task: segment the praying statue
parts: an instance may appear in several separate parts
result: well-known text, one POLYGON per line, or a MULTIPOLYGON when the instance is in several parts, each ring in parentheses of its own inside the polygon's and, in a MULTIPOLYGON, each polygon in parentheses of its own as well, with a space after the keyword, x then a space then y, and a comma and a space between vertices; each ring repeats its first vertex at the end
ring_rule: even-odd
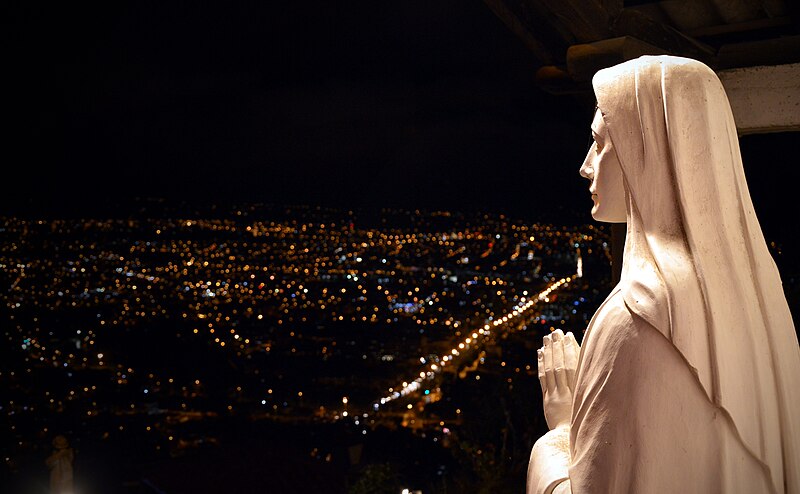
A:
POLYGON ((621 278, 591 319, 580 347, 573 335, 559 330, 544 337, 544 346, 537 353, 545 416, 550 429, 532 448, 527 481, 527 493, 800 493, 800 349, 776 265, 769 254, 746 184, 733 116, 724 89, 715 73, 699 61, 669 56, 646 56, 599 71, 592 80, 598 106, 591 127, 593 143, 579 173, 591 182, 592 214, 597 221, 627 223, 621 278))
POLYGON ((69 446, 67 438, 62 435, 59 435, 54 438, 52 443, 55 450, 46 460, 46 464, 50 470, 50 488, 52 494, 73 494, 73 469, 72 465, 74 458, 74 451, 69 446))

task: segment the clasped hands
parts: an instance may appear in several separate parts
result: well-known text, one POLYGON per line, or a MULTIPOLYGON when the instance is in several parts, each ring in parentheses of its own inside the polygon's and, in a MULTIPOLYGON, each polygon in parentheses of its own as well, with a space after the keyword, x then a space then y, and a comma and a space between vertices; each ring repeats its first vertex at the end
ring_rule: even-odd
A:
POLYGON ((544 346, 537 351, 538 375, 543 395, 543 407, 548 427, 552 430, 558 427, 569 426, 571 418, 571 412, 580 347, 571 332, 564 333, 559 329, 548 335, 544 336, 544 346))

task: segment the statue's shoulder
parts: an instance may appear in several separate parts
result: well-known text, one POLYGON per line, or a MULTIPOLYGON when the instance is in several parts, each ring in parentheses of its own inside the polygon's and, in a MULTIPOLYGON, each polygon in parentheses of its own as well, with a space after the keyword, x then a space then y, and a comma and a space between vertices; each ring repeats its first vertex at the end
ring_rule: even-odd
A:
POLYGON ((628 330, 635 324, 635 319, 625 302, 622 290, 618 284, 609 294, 602 304, 598 308, 588 325, 586 334, 585 341, 589 341, 593 339, 604 339, 610 336, 612 337, 628 330))
POLYGON ((610 323, 619 324, 624 324, 632 322, 633 318, 631 312, 627 306, 624 299, 623 292, 620 285, 617 285, 609 294, 604 301, 598 308, 590 324, 590 327, 606 325, 610 323))
POLYGON ((646 362, 652 353, 648 343, 656 335, 663 339, 649 322, 637 315, 627 304, 622 290, 614 290, 598 309, 585 335, 581 349, 580 373, 585 381, 601 386, 613 375, 615 382, 634 376, 643 371, 631 372, 629 376, 615 372, 624 369, 630 369, 638 363, 646 362))

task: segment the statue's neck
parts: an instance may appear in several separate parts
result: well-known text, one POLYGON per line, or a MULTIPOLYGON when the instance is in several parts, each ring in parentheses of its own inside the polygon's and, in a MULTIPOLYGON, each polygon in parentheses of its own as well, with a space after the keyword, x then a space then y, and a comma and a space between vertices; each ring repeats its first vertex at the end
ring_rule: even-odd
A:
POLYGON ((671 263, 681 264, 689 261, 685 235, 680 217, 681 213, 675 206, 676 202, 673 195, 662 193, 663 197, 658 206, 650 203, 643 205, 646 209, 643 213, 626 187, 627 217, 626 235, 621 276, 621 280, 630 280, 639 277, 643 271, 662 271, 657 265, 656 259, 669 262, 671 268, 681 268, 671 263))
POLYGON ((620 280, 622 282, 630 280, 641 267, 641 261, 643 257, 651 257, 643 251, 646 247, 646 242, 644 238, 644 231, 641 222, 641 217, 637 210, 626 187, 625 191, 627 204, 626 211, 626 232, 620 280))

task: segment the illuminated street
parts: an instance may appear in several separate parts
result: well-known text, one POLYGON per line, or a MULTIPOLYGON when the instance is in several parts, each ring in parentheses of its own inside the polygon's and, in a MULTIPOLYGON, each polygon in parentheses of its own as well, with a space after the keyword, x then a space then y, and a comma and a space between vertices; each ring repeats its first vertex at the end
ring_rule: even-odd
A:
MULTIPOLYGON (((212 219, 194 216, 116 220, 39 220, 3 219, 1 262, 10 288, 3 296, 5 350, 1 372, 3 420, 16 438, 4 451, 7 467, 20 468, 37 451, 32 439, 65 429, 88 450, 106 442, 146 457, 191 455, 227 441, 225 430, 213 425, 241 419, 288 428, 314 424, 345 428, 365 438, 376 430, 406 429, 437 444, 451 444, 472 405, 454 387, 457 380, 480 386, 500 378, 509 393, 525 392, 528 400, 535 395, 535 346, 543 333, 558 327, 580 332, 586 324, 584 264, 601 266, 608 262, 607 236, 590 226, 583 230, 520 222, 500 216, 393 210, 367 212, 251 206, 212 219)), ((337 446, 324 441, 308 444, 310 456, 321 462, 336 462, 337 446)))

